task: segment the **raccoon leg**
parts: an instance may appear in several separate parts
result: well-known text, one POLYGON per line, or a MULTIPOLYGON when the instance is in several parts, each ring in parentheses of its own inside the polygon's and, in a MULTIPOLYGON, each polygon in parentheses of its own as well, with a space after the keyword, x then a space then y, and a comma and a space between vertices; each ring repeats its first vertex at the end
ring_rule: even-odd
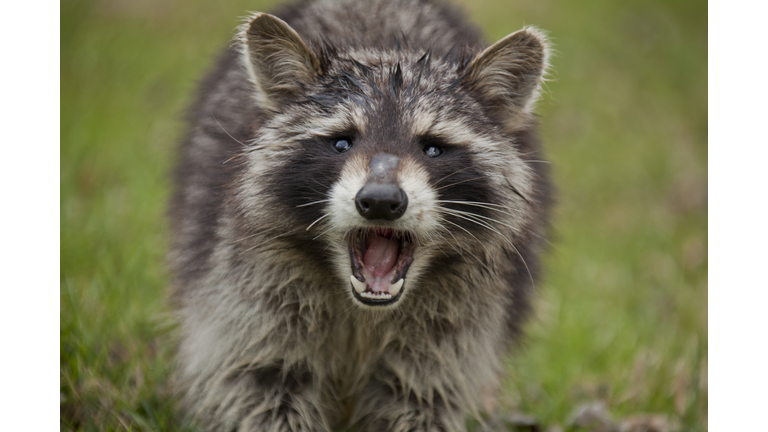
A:
POLYGON ((330 430, 319 408, 318 399, 311 382, 311 377, 308 372, 292 371, 286 374, 277 367, 266 367, 253 370, 235 372, 212 389, 197 416, 206 430, 215 431, 264 432, 309 432, 330 430), (216 395, 215 400, 209 395, 216 395))
POLYGON ((465 430, 464 419, 464 412, 453 404, 436 395, 437 391, 431 392, 435 395, 428 401, 412 392, 407 395, 402 393, 402 388, 398 383, 369 386, 358 404, 356 411, 356 424, 360 431, 371 432, 389 431, 396 432, 457 432, 465 430))

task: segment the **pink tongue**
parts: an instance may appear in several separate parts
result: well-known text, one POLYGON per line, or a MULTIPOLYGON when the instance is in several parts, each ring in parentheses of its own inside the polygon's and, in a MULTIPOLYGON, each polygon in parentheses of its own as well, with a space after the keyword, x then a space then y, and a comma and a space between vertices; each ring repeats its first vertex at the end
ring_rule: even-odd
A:
POLYGON ((398 242, 394 240, 388 239, 372 232, 368 248, 363 259, 363 263, 366 269, 372 273, 375 277, 382 277, 391 271, 395 264, 398 251, 398 242))

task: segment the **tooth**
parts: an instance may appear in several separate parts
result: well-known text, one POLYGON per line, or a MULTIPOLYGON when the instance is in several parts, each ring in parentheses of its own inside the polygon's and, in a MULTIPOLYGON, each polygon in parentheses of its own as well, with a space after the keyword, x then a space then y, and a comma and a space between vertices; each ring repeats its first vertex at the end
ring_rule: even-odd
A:
POLYGON ((350 275, 350 278, 354 288, 357 293, 359 294, 363 293, 366 289, 367 288, 367 284, 358 280, 353 276, 355 275, 350 275))
POLYGON ((404 283, 404 278, 401 278, 400 280, 394 283, 389 286, 389 293, 391 296, 395 296, 398 294, 402 287, 404 283))

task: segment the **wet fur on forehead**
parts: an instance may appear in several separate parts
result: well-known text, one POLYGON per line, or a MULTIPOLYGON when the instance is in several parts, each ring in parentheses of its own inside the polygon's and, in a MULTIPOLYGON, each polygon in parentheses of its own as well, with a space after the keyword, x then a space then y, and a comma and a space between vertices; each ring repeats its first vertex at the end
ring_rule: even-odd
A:
MULTIPOLYGON (((305 83, 305 92, 274 114, 276 122, 289 127, 283 130, 285 138, 302 139, 301 133, 307 131, 308 125, 315 134, 342 133, 345 128, 356 127, 365 132, 368 119, 383 115, 383 110, 395 108, 399 116, 423 123, 425 118, 420 107, 429 106, 436 109, 442 105, 437 101, 466 104, 472 108, 479 108, 476 102, 472 101, 460 87, 465 77, 461 72, 471 58, 471 53, 455 51, 437 60, 430 50, 416 50, 404 47, 398 50, 380 51, 365 49, 342 52, 327 50, 322 51, 321 57, 325 73, 314 83, 305 83)), ((434 112, 431 117, 445 116, 445 113, 434 112)))

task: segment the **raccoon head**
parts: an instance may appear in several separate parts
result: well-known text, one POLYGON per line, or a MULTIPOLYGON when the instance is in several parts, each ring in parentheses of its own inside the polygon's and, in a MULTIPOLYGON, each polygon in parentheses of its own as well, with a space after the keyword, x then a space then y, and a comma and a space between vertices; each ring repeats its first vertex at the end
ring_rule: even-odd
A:
POLYGON ((549 53, 547 42, 537 30, 529 27, 510 35, 482 51, 459 47, 448 52, 436 52, 404 41, 378 47, 334 46, 320 42, 323 35, 300 35, 279 18, 257 13, 239 31, 243 62, 254 87, 253 96, 264 117, 246 153, 246 166, 239 188, 240 205, 258 233, 258 220, 270 217, 282 225, 279 242, 304 253, 301 265, 312 262, 331 273, 357 305, 376 310, 402 304, 411 294, 423 290, 424 295, 441 295, 433 289, 438 280, 445 280, 449 263, 471 261, 492 270, 495 260, 510 252, 532 216, 535 175, 525 158, 536 151, 525 138, 532 125, 532 107, 538 95, 549 53))

